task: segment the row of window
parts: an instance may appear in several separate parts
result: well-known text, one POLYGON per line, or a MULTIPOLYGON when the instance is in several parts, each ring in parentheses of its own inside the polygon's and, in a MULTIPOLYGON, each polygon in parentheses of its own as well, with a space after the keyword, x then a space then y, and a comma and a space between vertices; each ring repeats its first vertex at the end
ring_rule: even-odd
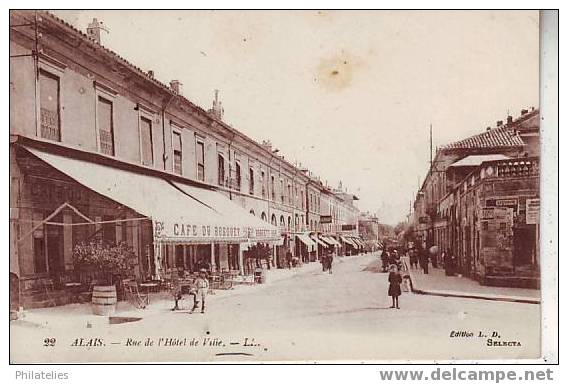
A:
MULTIPOLYGON (((278 223, 277 216, 273 213, 270 221, 272 225, 276 226, 280 226, 282 228, 287 228, 289 231, 292 227, 292 217, 289 215, 287 221, 284 216, 285 215, 281 215, 278 223)), ((311 220, 307 224, 310 230, 317 230, 321 229, 321 225, 319 221, 315 220, 311 220)), ((294 225, 297 230, 299 227, 304 221, 304 215, 300 215, 296 214, 295 217, 295 221, 294 225)), ((268 222, 268 218, 265 212, 261 212, 261 217, 260 215, 261 220, 268 222)), ((255 217, 255 212, 251 209, 249 213, 255 217)))
MULTIPOLYGON (((40 69, 39 79, 40 89, 41 137, 50 140, 61 141, 60 96, 60 80, 58 76, 40 69)), ((102 92, 97 94, 96 119, 98 147, 101 153, 111 156, 115 155, 113 105, 112 95, 107 96, 102 92)), ((153 130, 151 114, 141 113, 139 118, 140 154, 142 166, 154 166, 153 138, 152 134, 153 130)), ((225 159, 223 154, 218 154, 217 163, 218 185, 240 191, 242 182, 241 164, 236 161, 234 169, 229 168, 229 173, 225 168, 225 159)), ((172 134, 173 173, 183 175, 183 148, 181 130, 174 128, 172 134)), ((298 205, 303 210, 305 206, 303 189, 298 192, 297 186, 293 189, 290 183, 286 184, 281 178, 279 187, 280 191, 279 198, 280 202, 294 205, 294 200, 299 201, 298 205)), ((197 174, 197 180, 205 182, 205 148, 203 139, 196 137, 195 146, 197 174)), ((255 172, 252 166, 249 170, 249 195, 255 195, 255 172)), ((320 197, 310 192, 309 207, 313 207, 317 212, 320 208, 320 197)), ((261 197, 267 198, 265 171, 260 171, 261 197)), ((270 197, 273 201, 277 201, 275 176, 270 176, 270 197)))

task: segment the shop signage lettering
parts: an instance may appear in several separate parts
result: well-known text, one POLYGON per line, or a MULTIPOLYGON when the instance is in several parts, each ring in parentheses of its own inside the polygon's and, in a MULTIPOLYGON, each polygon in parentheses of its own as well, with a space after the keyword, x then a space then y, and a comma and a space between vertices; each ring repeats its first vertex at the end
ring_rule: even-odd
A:
POLYGON ((493 219, 495 215, 494 212, 494 208, 482 208, 480 211, 480 218, 485 220, 489 219, 493 219))
POLYGON ((539 224, 540 208, 540 199, 536 198, 538 199, 526 199, 526 224, 539 224))
POLYGON ((517 200, 518 199, 497 199, 496 202, 496 206, 499 207, 512 207, 516 208, 518 203, 517 200))
POLYGON ((216 240, 239 239, 279 237, 278 230, 246 227, 222 226, 200 225, 189 223, 176 223, 166 224, 160 221, 154 221, 154 234, 155 238, 186 239, 199 239, 216 240))
POLYGON ((225 238, 230 237, 241 237, 241 232, 240 228, 235 227, 215 226, 203 225, 199 226, 194 224, 174 223, 173 226, 173 235, 176 237, 221 237, 225 238))
POLYGON ((332 216, 330 215, 321 215, 320 218, 320 223, 323 224, 327 224, 332 223, 332 216))

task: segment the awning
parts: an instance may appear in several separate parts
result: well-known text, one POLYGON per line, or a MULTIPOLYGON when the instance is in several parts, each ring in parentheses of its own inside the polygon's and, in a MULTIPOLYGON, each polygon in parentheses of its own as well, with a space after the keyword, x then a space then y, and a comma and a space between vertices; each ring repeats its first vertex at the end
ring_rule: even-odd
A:
POLYGON ((354 244, 356 248, 362 248, 361 244, 360 244, 356 238, 352 237, 348 239, 354 244))
POLYGON ((304 234, 296 234, 296 237, 307 246, 310 247, 314 247, 316 244, 308 235, 304 234))
POLYGON ((364 242, 359 238, 357 237, 352 239, 358 244, 359 245, 361 246, 359 247, 363 247, 365 246, 364 242))
POLYGON ((335 246, 341 246, 341 243, 340 243, 334 238, 330 236, 325 236, 322 238, 330 244, 330 245, 335 246))
POLYGON ((99 164, 57 155, 32 148, 26 147, 31 153, 84 186, 125 206, 152 220, 154 231, 154 240, 158 242, 199 243, 224 242, 268 241, 280 239, 279 229, 259 219, 256 219, 243 209, 219 193, 211 189, 193 187, 189 189, 195 196, 177 188, 171 183, 160 177, 145 175, 99 164))
POLYGON ((356 246, 356 244, 350 239, 346 237, 342 236, 340 236, 340 237, 343 242, 352 246, 356 246))
POLYGON ((488 155, 471 155, 464 158, 450 165, 449 167, 467 167, 478 166, 487 161, 491 161, 504 160, 509 159, 509 157, 501 154, 490 154, 488 155))
POLYGON ((280 229, 254 216, 220 192, 210 190, 176 182, 171 183, 192 198, 210 207, 218 213, 225 217, 237 219, 241 226, 246 227, 252 233, 249 233, 249 239, 260 242, 270 240, 272 245, 283 245, 283 238, 281 235, 280 229), (269 239, 267 239, 266 231, 270 231, 269 239))
POLYGON ((313 235, 309 237, 311 238, 311 239, 320 245, 326 248, 328 247, 328 244, 319 239, 317 236, 313 235))

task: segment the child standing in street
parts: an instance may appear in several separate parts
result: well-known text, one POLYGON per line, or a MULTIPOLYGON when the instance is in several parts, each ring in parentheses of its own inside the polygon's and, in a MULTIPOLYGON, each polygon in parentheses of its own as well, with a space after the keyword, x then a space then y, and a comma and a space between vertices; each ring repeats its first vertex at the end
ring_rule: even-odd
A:
POLYGON ((198 307, 198 303, 197 299, 201 301, 201 313, 204 313, 205 309, 205 301, 209 287, 209 282, 207 278, 207 272, 205 269, 201 269, 199 275, 195 281, 195 283, 197 290, 197 294, 195 303, 192 312, 198 307))
POLYGON ((397 269, 396 265, 391 265, 391 267, 388 279, 389 283, 388 295, 392 297, 392 304, 390 308, 395 308, 399 309, 399 304, 398 299, 401 294, 401 287, 402 279, 397 269))

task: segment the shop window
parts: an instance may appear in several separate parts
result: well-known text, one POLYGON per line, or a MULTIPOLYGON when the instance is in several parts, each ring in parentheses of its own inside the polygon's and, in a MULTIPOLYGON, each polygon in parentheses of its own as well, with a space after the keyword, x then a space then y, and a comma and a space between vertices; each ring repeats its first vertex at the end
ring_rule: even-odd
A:
POLYGON ((140 120, 141 154, 141 160, 143 165, 149 166, 153 166, 153 148, 152 127, 152 123, 150 119, 141 116, 140 120))
POLYGON ((112 102, 100 96, 99 95, 97 103, 97 121, 99 137, 99 148, 101 153, 114 156, 114 143, 113 120, 113 106, 112 102))
POLYGON ((224 157, 220 154, 218 154, 218 185, 223 186, 225 185, 225 164, 224 157))
POLYGON ((173 131, 173 144, 172 142, 173 149, 173 171, 177 174, 182 175, 182 140, 181 133, 173 131))
POLYGON ((204 145, 203 141, 196 141, 196 146, 197 168, 197 179, 200 181, 205 181, 205 174, 204 153, 204 145))
POLYGON ((40 70, 39 77, 40 99, 40 114, 41 136, 43 138, 56 141, 61 141, 60 122, 60 87, 59 78, 45 71, 40 70))

